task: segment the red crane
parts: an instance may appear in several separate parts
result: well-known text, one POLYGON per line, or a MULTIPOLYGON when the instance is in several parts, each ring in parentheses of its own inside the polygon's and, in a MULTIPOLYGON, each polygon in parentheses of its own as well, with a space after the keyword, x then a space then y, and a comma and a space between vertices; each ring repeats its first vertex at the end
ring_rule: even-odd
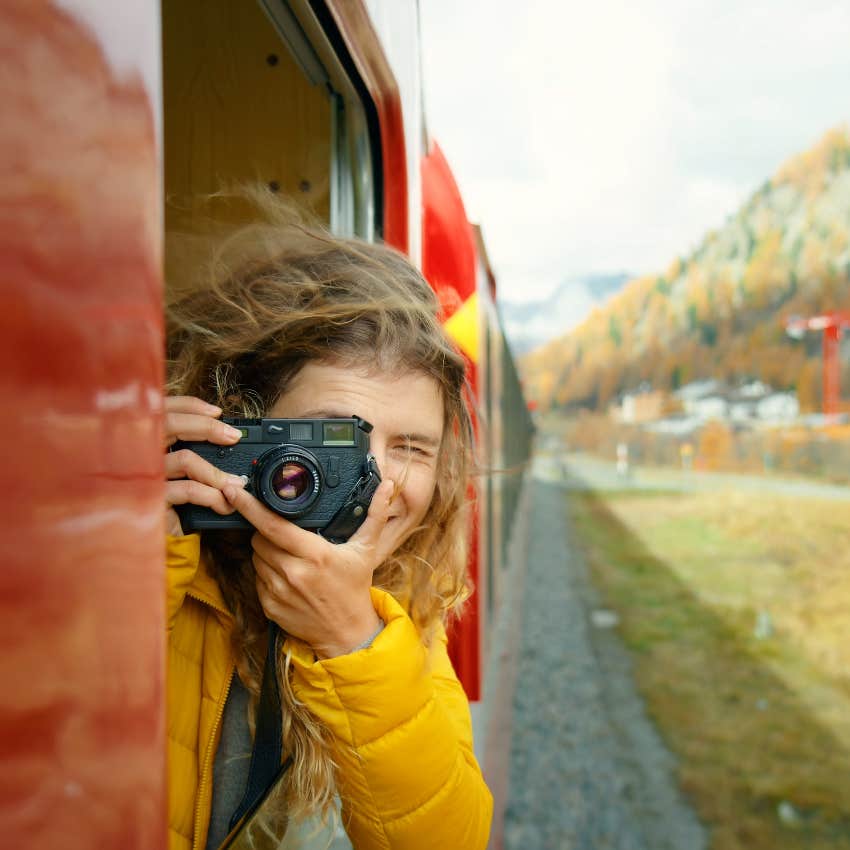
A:
POLYGON ((806 331, 822 331, 823 371, 823 413, 829 415, 838 414, 840 395, 840 372, 839 347, 842 330, 850 327, 850 311, 831 311, 818 315, 809 317, 791 316, 785 320, 786 333, 795 338, 802 338, 806 331))

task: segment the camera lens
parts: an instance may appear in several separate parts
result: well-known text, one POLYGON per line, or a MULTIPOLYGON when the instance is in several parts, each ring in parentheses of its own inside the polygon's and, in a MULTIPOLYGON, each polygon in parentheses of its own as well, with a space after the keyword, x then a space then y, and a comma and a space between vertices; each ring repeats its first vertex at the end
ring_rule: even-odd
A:
POLYGON ((301 464, 291 461, 278 466, 271 476, 271 487, 280 499, 286 502, 296 502, 312 491, 314 479, 312 474, 301 464))
POLYGON ((303 516, 310 511, 319 497, 322 480, 319 461, 308 451, 302 447, 293 445, 283 445, 274 448, 261 456, 255 466, 256 495, 272 510, 284 516, 293 518, 303 516))

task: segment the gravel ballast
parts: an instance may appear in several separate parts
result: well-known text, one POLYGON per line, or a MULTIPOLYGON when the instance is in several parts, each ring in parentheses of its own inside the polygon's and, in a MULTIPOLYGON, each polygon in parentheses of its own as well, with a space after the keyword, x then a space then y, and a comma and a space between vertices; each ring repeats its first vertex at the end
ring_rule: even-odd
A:
POLYGON ((511 730, 507 798, 501 832, 505 850, 700 850, 707 845, 704 829, 678 791, 673 776, 675 763, 648 717, 633 682, 630 661, 616 634, 617 615, 605 609, 588 579, 587 568, 572 539, 562 484, 535 479, 531 483, 528 525, 528 544, 520 612, 521 620, 511 730))

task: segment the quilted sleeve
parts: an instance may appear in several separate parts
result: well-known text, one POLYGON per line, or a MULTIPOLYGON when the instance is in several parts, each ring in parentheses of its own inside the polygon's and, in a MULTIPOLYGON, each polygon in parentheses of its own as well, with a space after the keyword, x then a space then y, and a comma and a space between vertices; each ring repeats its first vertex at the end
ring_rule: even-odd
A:
POLYGON ((469 705, 449 662, 444 636, 437 640, 429 653, 422 645, 415 627, 399 604, 386 593, 373 589, 373 601, 386 626, 369 649, 318 662, 304 645, 292 641, 295 694, 333 731, 336 743, 335 756, 345 825, 355 850, 451 850, 483 850, 488 842, 493 802, 473 753, 469 705))
POLYGON ((200 537, 197 533, 183 536, 166 536, 166 607, 168 633, 172 630, 176 615, 183 603, 187 591, 197 573, 200 559, 200 537))

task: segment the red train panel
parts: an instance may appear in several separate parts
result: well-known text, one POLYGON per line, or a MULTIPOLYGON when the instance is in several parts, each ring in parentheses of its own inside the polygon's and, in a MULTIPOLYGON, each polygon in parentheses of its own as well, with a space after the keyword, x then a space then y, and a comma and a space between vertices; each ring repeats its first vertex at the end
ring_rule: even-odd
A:
MULTIPOLYGON (((158 848, 166 846, 162 644, 164 637, 161 418, 162 355, 159 186, 154 111, 140 75, 124 68, 118 75, 96 35, 97 13, 90 10, 85 24, 47 2, 10 0, 0 13, 0 97, 5 107, 0 129, 0 251, 3 295, 0 325, 4 351, 3 388, 7 452, 4 466, 0 636, 3 688, 0 697, 0 832, 4 846, 18 848, 158 848)), ((111 38, 139 39, 138 17, 128 13, 122 19, 110 14, 111 38)), ((150 33, 157 32, 156 14, 146 21, 150 33)))

